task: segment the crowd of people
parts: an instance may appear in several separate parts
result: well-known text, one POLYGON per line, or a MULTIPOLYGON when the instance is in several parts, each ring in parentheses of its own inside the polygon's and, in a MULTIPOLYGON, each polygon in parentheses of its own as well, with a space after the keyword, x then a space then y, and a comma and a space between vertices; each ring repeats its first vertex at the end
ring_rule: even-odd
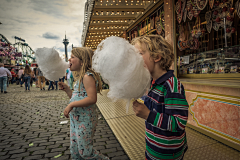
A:
MULTIPOLYGON (((10 70, 7 68, 5 68, 3 63, 0 63, 0 83, 1 93, 8 93, 7 91, 7 87, 11 84, 15 84, 21 86, 19 87, 23 87, 24 84, 25 90, 26 91, 30 91, 30 87, 34 86, 32 85, 34 84, 36 88, 40 88, 40 90, 45 90, 45 85, 49 85, 48 87, 48 91, 50 90, 54 90, 54 84, 55 86, 55 90, 58 90, 58 81, 53 81, 46 79, 37 64, 35 65, 37 66, 32 69, 29 65, 24 66, 26 67, 20 66, 19 70, 12 68, 10 70)), ((71 88, 72 88, 73 84, 73 77, 71 71, 67 71, 66 74, 67 75, 60 78, 59 77, 59 82, 64 82, 65 79, 68 80, 69 83, 68 83, 71 88)))

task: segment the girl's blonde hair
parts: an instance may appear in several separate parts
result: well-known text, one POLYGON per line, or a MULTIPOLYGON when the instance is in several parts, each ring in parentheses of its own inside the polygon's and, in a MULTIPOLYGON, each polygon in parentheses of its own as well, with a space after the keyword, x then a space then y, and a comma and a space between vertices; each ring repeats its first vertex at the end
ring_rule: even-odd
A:
POLYGON ((32 72, 31 67, 30 69, 29 65, 26 65, 24 71, 25 74, 31 74, 32 72))
POLYGON ((137 37, 133 39, 131 43, 134 45, 137 43, 139 43, 142 51, 143 49, 143 52, 145 48, 141 47, 144 43, 148 52, 149 50, 150 55, 153 59, 157 59, 160 55, 161 59, 159 62, 160 69, 161 68, 168 71, 173 62, 174 58, 173 48, 162 36, 156 35, 144 35, 146 36, 137 37))
POLYGON ((92 57, 94 53, 92 49, 85 47, 76 47, 78 48, 74 48, 71 52, 75 57, 79 58, 82 64, 80 71, 73 71, 73 75, 78 81, 79 79, 79 92, 80 90, 80 85, 82 81, 84 76, 87 71, 92 73, 94 76, 95 80, 97 80, 98 81, 97 92, 101 92, 102 88, 102 82, 100 77, 98 73, 97 73, 93 70, 92 69, 92 57))

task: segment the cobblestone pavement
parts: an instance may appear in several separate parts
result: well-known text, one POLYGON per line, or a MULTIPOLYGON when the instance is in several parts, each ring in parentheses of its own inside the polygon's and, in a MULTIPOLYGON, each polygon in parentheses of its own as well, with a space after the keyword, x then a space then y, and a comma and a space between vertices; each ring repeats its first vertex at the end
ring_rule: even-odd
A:
MULTIPOLYGON (((34 86, 31 88, 31 92, 25 91, 24 87, 20 87, 19 85, 13 84, 7 88, 8 94, 0 93, 0 110, 1 108, 0 117, 0 160, 6 160, 16 159, 20 160, 41 159, 53 159, 64 160, 71 159, 69 148, 70 144, 69 135, 69 120, 64 117, 62 113, 69 100, 66 94, 61 90, 42 91, 34 86), (60 124, 61 121, 65 121, 68 120, 68 124, 60 124)), ((112 160, 127 160, 129 159, 104 119, 103 119, 99 113, 99 120, 94 138, 94 148, 106 155, 112 160)))

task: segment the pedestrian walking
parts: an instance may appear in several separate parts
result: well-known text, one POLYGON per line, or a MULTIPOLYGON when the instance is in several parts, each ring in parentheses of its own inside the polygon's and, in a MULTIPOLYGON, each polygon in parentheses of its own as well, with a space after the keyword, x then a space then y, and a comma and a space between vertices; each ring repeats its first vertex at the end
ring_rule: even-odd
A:
POLYGON ((186 100, 184 88, 178 79, 174 75, 172 70, 168 70, 172 64, 174 59, 174 55, 172 47, 162 36, 156 35, 149 35, 145 36, 138 37, 132 40, 132 43, 142 56, 146 66, 150 73, 153 80, 154 80, 150 90, 144 100, 144 105, 136 101, 133 102, 133 110, 138 117, 145 119, 145 124, 146 130, 145 134, 146 146, 145 157, 146 155, 146 160, 167 159, 176 160, 182 160, 187 149, 188 148, 187 143, 185 128, 187 123, 188 115, 188 103, 186 100))
POLYGON ((23 66, 21 66, 20 69, 17 74, 20 85, 21 88, 22 86, 23 82, 24 83, 22 78, 21 77, 24 71, 23 68, 23 66))
POLYGON ((70 99, 70 104, 64 109, 64 114, 68 119, 70 116, 70 150, 72 159, 94 159, 109 160, 109 158, 99 153, 97 150, 93 149, 93 138, 97 123, 98 119, 98 115, 96 110, 97 92, 102 90, 101 85, 101 80, 98 74, 95 73, 92 69, 92 61, 93 51, 89 48, 83 47, 79 47, 72 50, 71 58, 69 59, 70 65, 70 70, 76 72, 75 77, 78 81, 76 83, 74 87, 74 91, 72 91, 68 85, 62 82, 59 82, 59 88, 66 92, 70 99))
POLYGON ((52 86, 52 89, 50 90, 54 90, 54 84, 56 86, 55 90, 58 90, 58 81, 50 81, 49 87, 48 88, 48 92, 52 86))
POLYGON ((33 73, 30 67, 28 66, 30 65, 26 65, 23 73, 23 77, 25 85, 25 91, 28 91, 26 90, 30 91, 30 84, 31 78, 33 75, 33 73))
POLYGON ((10 78, 10 80, 12 76, 10 71, 6 68, 4 68, 4 64, 2 63, 0 63, 0 83, 1 93, 7 93, 7 87, 8 75, 10 78))
POLYGON ((43 75, 42 71, 40 70, 40 68, 38 68, 36 69, 37 77, 38 77, 38 83, 40 87, 40 90, 42 90, 42 89, 45 90, 45 77, 43 75), (43 82, 41 83, 41 82, 43 82), (42 84, 42 83, 44 83, 42 84))

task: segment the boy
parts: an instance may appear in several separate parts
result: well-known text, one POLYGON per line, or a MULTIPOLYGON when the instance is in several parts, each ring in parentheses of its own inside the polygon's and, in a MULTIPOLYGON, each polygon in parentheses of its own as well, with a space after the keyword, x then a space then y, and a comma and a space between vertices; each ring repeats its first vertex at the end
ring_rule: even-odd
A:
POLYGON ((142 56, 144 60, 146 66, 150 72, 153 82, 152 86, 145 99, 143 104, 134 101, 133 105, 133 109, 136 115, 137 116, 145 119, 146 133, 145 137, 146 141, 146 148, 145 155, 147 160, 158 159, 169 159, 182 160, 185 153, 187 149, 187 145, 185 129, 188 117, 188 104, 185 97, 185 92, 183 87, 179 80, 175 77, 172 70, 169 70, 169 68, 173 62, 174 57, 173 50, 171 46, 163 37, 156 35, 148 35, 133 39, 132 43, 142 56))

